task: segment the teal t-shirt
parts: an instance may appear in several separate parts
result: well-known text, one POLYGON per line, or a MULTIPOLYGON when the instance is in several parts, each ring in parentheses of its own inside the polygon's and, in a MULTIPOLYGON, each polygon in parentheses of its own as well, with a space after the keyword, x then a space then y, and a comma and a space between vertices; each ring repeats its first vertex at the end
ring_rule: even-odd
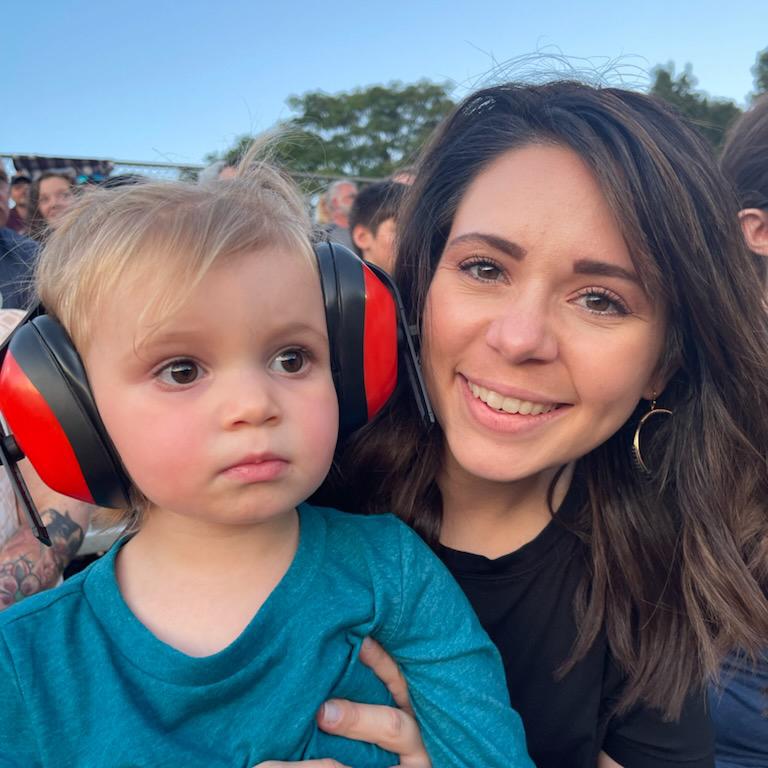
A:
POLYGON ((203 768, 249 768, 262 761, 331 757, 356 768, 382 768, 396 764, 396 757, 374 746, 324 734, 315 724, 316 709, 330 696, 372 703, 391 703, 387 689, 356 659, 364 636, 376 637, 399 663, 408 682, 412 703, 434 766, 530 767, 520 718, 510 707, 501 661, 455 581, 415 533, 392 516, 363 517, 306 505, 299 507, 300 536, 296 555, 286 574, 240 636, 224 650, 204 658, 189 657, 160 641, 135 618, 121 597, 115 576, 115 558, 120 542, 91 567, 54 590, 37 595, 0 614, 0 766, 203 768))

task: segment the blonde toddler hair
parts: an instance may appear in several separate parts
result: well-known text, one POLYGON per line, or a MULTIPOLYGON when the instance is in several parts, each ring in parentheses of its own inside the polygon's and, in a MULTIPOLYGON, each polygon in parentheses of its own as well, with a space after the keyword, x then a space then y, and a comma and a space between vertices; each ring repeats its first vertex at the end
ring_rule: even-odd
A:
POLYGON ((123 291, 138 287, 151 295, 136 327, 149 318, 166 318, 180 306, 212 266, 244 253, 279 247, 304 255, 314 265, 311 243, 311 222, 302 197, 293 182, 268 163, 250 163, 236 178, 207 185, 178 182, 149 182, 113 189, 93 189, 75 203, 41 252, 35 270, 35 289, 46 310, 64 326, 81 355, 87 349, 99 308, 123 291))

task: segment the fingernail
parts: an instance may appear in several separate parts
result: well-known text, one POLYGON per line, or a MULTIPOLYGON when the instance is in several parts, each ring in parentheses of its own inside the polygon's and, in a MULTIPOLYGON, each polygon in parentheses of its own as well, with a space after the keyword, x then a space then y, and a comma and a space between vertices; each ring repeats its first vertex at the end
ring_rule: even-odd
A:
POLYGON ((370 638, 366 636, 363 640, 361 645, 361 649, 369 649, 371 646, 371 642, 370 638))
POLYGON ((326 725, 334 725, 338 723, 341 718, 341 708, 334 702, 331 701, 323 703, 322 707, 322 712, 321 717, 326 725))

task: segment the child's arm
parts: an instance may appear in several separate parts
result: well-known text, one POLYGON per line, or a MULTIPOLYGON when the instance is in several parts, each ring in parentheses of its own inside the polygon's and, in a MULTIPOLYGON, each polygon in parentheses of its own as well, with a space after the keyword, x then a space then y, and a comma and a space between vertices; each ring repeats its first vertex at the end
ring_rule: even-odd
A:
POLYGON ((484 631, 461 590, 447 570, 421 540, 408 527, 400 526, 400 562, 401 582, 399 614, 394 623, 383 626, 376 636, 401 668, 407 682, 411 701, 428 752, 435 767, 482 765, 486 768, 533 767, 526 750, 522 724, 518 715, 510 706, 503 669, 498 652, 484 631))

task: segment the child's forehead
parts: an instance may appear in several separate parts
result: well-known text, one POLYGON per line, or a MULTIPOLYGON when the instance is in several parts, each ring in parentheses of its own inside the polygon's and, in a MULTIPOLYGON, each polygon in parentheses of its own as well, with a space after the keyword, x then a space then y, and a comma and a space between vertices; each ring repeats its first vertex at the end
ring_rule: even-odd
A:
POLYGON ((322 292, 316 267, 304 254, 288 249, 276 247, 241 254, 212 263, 206 270, 191 274, 154 270, 150 267, 135 268, 117 288, 118 294, 105 304, 105 308, 116 310, 116 322, 132 323, 135 331, 135 345, 143 346, 157 339, 196 335, 203 336, 207 329, 222 326, 230 316, 233 322, 251 325, 260 330, 279 332, 282 327, 304 325, 325 327, 322 292))

